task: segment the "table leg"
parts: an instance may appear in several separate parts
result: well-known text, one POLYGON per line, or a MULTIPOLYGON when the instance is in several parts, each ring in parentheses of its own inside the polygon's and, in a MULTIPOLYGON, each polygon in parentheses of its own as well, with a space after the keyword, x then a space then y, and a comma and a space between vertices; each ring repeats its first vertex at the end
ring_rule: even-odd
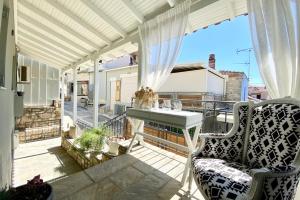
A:
POLYGON ((183 130, 184 136, 186 140, 186 142, 188 146, 189 152, 183 175, 182 182, 181 180, 182 185, 184 185, 188 177, 189 183, 188 188, 189 190, 187 191, 190 191, 192 180, 191 163, 191 158, 193 151, 194 151, 197 144, 198 138, 200 133, 201 125, 200 125, 196 127, 193 139, 192 141, 188 130, 183 130))
POLYGON ((184 130, 183 131, 185 139, 186 142, 189 150, 189 152, 186 165, 185 166, 185 167, 182 180, 182 185, 184 185, 186 181, 190 166, 191 156, 192 153, 194 148, 193 145, 193 143, 190 136, 188 129, 184 130))
POLYGON ((191 193, 191 189, 193 177, 192 169, 190 166, 189 175, 188 182, 189 180, 188 185, 188 192, 191 193))
POLYGON ((138 134, 134 133, 134 136, 133 136, 129 146, 126 152, 126 154, 130 153, 131 150, 134 143, 135 138, 136 140, 137 135, 138 134))

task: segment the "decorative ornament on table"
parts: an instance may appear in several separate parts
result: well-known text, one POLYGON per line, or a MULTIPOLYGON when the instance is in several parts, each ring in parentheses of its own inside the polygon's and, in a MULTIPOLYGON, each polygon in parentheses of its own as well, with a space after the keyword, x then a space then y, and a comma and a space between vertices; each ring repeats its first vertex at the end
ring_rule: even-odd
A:
POLYGON ((147 87, 146 88, 142 87, 141 88, 141 89, 135 92, 135 101, 134 106, 135 108, 144 109, 150 109, 155 105, 158 100, 158 96, 151 88, 147 87))

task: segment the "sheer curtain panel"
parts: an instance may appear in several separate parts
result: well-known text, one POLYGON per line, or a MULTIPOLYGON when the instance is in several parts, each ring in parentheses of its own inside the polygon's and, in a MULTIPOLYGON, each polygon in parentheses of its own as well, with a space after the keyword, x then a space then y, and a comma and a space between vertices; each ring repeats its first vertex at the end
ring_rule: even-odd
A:
POLYGON ((299 4, 299 0, 248 0, 248 6, 249 20, 253 46, 260 71, 261 76, 271 97, 276 98, 287 96, 294 97, 300 99, 300 83, 299 50, 299 33, 300 29, 299 24, 299 15, 300 9, 299 4))
POLYGON ((157 91, 161 85, 165 82, 172 70, 179 54, 183 38, 185 33, 190 7, 191 0, 187 0, 182 3, 177 5, 172 9, 158 16, 153 19, 146 22, 139 27, 139 32, 141 43, 142 48, 141 79, 141 86, 147 86, 151 88, 155 91, 157 91))

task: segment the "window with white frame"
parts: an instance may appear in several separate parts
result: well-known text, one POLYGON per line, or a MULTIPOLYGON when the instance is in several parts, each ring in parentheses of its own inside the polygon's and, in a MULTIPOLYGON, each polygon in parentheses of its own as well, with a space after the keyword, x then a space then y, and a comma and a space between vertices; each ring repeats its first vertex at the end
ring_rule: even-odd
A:
POLYGON ((31 58, 27 56, 19 55, 18 60, 19 67, 24 66, 28 67, 29 71, 29 81, 26 83, 22 83, 18 86, 24 93, 24 104, 27 106, 38 106, 51 105, 54 100, 58 100, 60 91, 59 86, 59 70, 54 67, 48 65, 37 60, 31 58))

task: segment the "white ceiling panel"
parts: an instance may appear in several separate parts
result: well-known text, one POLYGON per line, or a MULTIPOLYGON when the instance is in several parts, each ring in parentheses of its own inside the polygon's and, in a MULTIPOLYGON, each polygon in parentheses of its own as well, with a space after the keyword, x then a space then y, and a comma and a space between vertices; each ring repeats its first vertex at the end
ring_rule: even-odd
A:
MULTIPOLYGON (((146 20, 148 20, 159 14, 171 9, 170 0, 18 0, 16 5, 16 42, 21 52, 25 53, 52 63, 62 68, 67 69, 76 66, 89 65, 94 63, 89 60, 96 57, 106 60, 114 59, 123 55, 129 54, 138 50, 136 43, 138 39, 138 26, 146 20)), ((191 11, 187 33, 247 13, 247 9, 246 0, 192 0, 191 11)), ((183 0, 172 1, 175 2, 182 2, 183 0)))

